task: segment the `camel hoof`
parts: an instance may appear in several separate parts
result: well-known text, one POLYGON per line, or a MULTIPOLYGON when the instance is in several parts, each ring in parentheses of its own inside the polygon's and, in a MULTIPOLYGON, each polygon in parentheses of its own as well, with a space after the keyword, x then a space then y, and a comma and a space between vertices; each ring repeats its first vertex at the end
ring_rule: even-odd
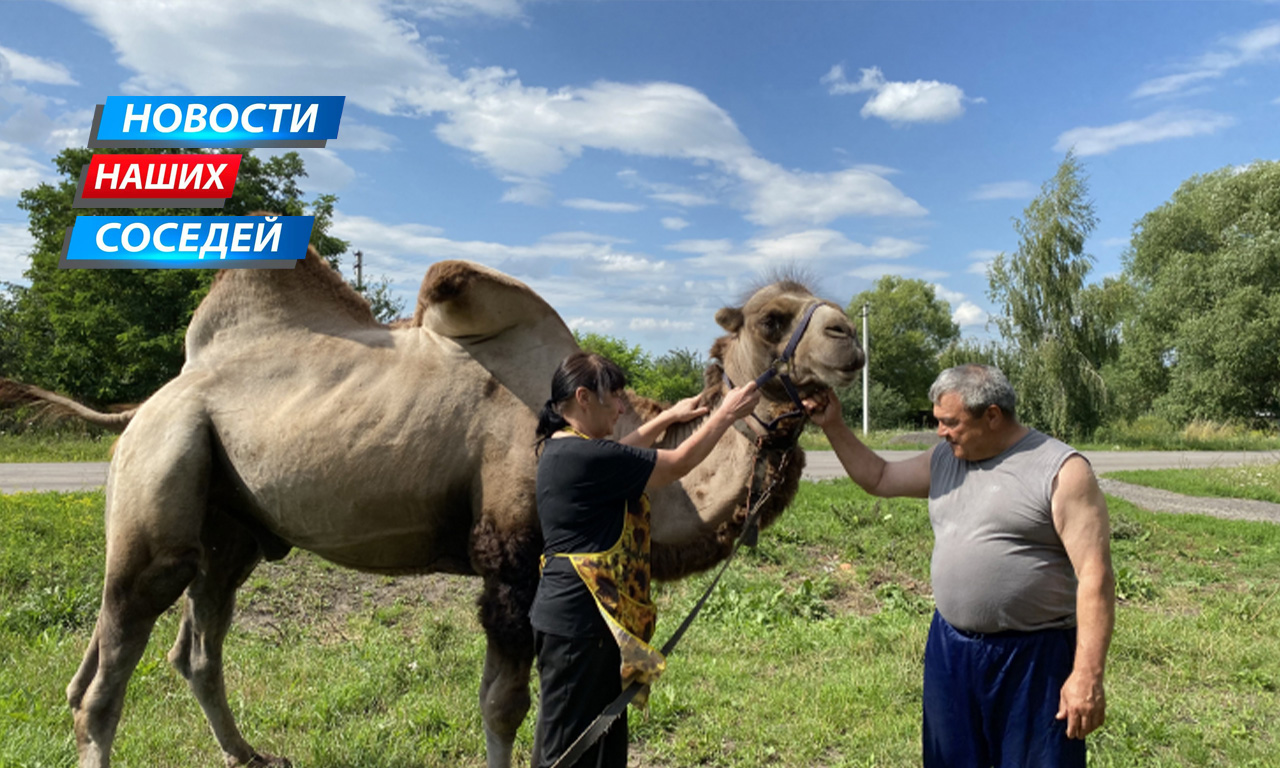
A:
POLYGON ((251 758, 246 762, 230 756, 225 757, 227 768, 292 768, 292 762, 284 757, 255 752, 251 758))

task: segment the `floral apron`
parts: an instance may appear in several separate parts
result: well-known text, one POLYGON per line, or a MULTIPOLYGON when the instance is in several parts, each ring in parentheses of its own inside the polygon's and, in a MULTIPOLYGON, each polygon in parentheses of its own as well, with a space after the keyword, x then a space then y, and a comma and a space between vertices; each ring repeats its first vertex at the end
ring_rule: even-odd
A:
MULTIPOLYGON (((655 631, 656 608, 649 596, 650 574, 649 501, 643 493, 637 510, 631 503, 626 506, 622 532, 617 542, 607 551, 591 553, 558 553, 553 556, 568 559, 594 599, 620 650, 622 687, 636 681, 644 686, 633 702, 642 707, 647 699, 648 687, 665 670, 665 657, 648 643, 655 631)), ((568 432, 584 439, 591 439, 576 430, 566 428, 568 432)), ((548 556, 542 555, 541 566, 545 568, 548 556)))

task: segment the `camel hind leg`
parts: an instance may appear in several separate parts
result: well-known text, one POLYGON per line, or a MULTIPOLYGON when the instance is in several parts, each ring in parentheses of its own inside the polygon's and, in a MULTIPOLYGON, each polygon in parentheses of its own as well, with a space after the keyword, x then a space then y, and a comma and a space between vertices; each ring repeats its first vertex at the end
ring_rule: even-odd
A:
POLYGON ((68 701, 72 710, 81 768, 107 768, 128 682, 144 652, 156 619, 167 608, 173 604, 196 573, 198 554, 193 548, 165 551, 156 557, 132 557, 124 564, 108 569, 101 610, 83 662, 68 688, 68 701))
POLYGON ((118 446, 107 487, 106 524, 106 569, 101 607, 90 643, 80 667, 66 691, 73 718, 80 768, 107 768, 129 681, 143 654, 157 617, 175 602, 197 574, 201 554, 200 529, 204 514, 209 465, 208 438, 197 413, 184 420, 169 418, 148 432, 145 405, 138 421, 118 446))
POLYGON ((168 656, 169 660, 186 680, 198 701, 223 752, 227 768, 278 766, 290 766, 287 759, 257 752, 241 735, 227 701, 224 677, 222 647, 233 617, 236 592, 260 561, 261 553, 257 543, 245 528, 213 507, 206 518, 202 535, 204 553, 199 572, 188 588, 178 637, 168 656))

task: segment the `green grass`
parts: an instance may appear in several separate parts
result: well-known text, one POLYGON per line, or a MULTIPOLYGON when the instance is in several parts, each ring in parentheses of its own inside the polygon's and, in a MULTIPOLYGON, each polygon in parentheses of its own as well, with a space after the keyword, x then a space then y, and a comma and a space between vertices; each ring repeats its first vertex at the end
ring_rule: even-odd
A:
POLYGON ((1140 470, 1109 472, 1106 477, 1126 482, 1157 488, 1192 496, 1249 499, 1280 503, 1280 463, 1245 465, 1234 467, 1202 469, 1140 470))
MULTIPOLYGON (((918 765, 921 660, 932 603, 928 580, 931 537, 924 502, 872 500, 847 481, 805 485, 789 512, 737 561, 655 685, 648 712, 631 712, 632 766, 842 767, 918 765)), ((475 579, 442 576, 391 578, 352 574, 301 552, 260 567, 244 586, 227 650, 228 690, 242 730, 256 746, 314 768, 483 766, 483 741, 476 698, 484 645, 474 615, 475 579)), ((1108 723, 1089 741, 1093 766, 1276 766, 1280 738, 1280 527, 1191 516, 1159 516, 1112 499, 1113 545, 1121 602, 1108 673, 1108 723)), ((96 611, 102 564, 102 494, 0 495, 0 766, 73 766, 75 759, 63 689, 79 663, 96 611)), ((115 753, 117 767, 220 766, 220 755, 192 695, 163 657, 177 630, 174 610, 162 617, 130 687, 115 753)), ((660 643, 694 602, 709 575, 658 587, 660 643)), ((517 739, 516 765, 529 763, 532 712, 517 739)))
POLYGON ((118 435, 106 434, 96 436, 64 435, 34 431, 22 434, 0 434, 0 463, 49 462, 98 462, 109 461, 110 449, 118 435))
POLYGON ((1087 451, 1110 450, 1178 450, 1245 451, 1280 450, 1280 436, 1274 429, 1263 431, 1236 425, 1197 421, 1181 427, 1176 426, 1158 417, 1148 415, 1133 421, 1107 425, 1098 429, 1092 441, 1072 443, 1078 449, 1087 451))
MULTIPOLYGON (((873 449, 906 450, 920 450, 930 448, 935 444, 931 442, 922 442, 900 441, 906 435, 913 435, 920 431, 886 430, 873 430, 865 436, 859 426, 851 427, 860 441, 873 449), (895 438, 899 438, 899 442, 894 442, 895 438)), ((802 434, 799 443, 804 450, 832 450, 829 441, 819 429, 810 425, 802 434)))

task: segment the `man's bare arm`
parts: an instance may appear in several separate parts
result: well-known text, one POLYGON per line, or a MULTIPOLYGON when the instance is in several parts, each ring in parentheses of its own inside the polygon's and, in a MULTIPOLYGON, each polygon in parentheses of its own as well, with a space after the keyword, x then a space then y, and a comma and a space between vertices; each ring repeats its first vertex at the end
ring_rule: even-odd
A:
POLYGON ((930 485, 930 450, 905 461, 887 462, 862 443, 843 422, 839 401, 833 392, 827 391, 825 404, 817 400, 806 400, 812 421, 822 428, 839 460, 851 479, 872 495, 887 497, 906 496, 920 498, 928 497, 930 485))
POLYGON ((1115 580, 1111 562, 1109 518, 1105 500, 1090 466, 1082 456, 1073 456, 1065 462, 1056 479, 1052 503, 1054 523, 1077 575, 1077 644, 1073 671, 1062 688, 1058 718, 1067 722, 1067 737, 1081 739, 1104 723, 1106 706, 1104 683, 1106 657, 1115 624, 1115 580))

